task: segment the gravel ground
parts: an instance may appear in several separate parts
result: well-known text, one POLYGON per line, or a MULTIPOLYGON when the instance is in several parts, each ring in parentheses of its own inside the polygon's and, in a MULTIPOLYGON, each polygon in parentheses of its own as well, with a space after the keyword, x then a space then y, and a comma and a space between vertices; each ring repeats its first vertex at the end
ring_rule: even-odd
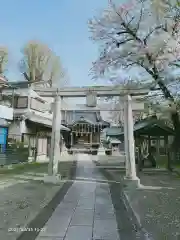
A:
MULTIPOLYGON (((126 191, 131 204, 136 213, 140 219, 142 225, 147 231, 154 240, 180 240, 180 178, 170 175, 166 173, 156 173, 151 172, 147 173, 140 173, 141 184, 146 186, 159 187, 163 187, 154 189, 150 187, 148 188, 131 191, 126 191)), ((117 171, 110 171, 113 175, 116 180, 122 180, 122 174, 117 171)))
POLYGON ((62 186, 64 184, 58 185, 48 185, 40 182, 30 181, 29 182, 19 183, 1 190, 0 191, 0 239, 5 240, 15 240, 19 234, 18 229, 21 227, 25 227, 40 211, 52 198, 62 186), (15 230, 11 232, 11 229, 15 230))
POLYGON ((41 211, 52 199, 62 187, 66 179, 71 179, 71 173, 73 161, 68 163, 62 163, 60 166, 59 171, 64 180, 57 185, 48 184, 44 184, 42 180, 42 174, 47 172, 47 166, 43 165, 37 168, 30 169, 31 173, 26 171, 22 174, 23 171, 14 171, 14 173, 6 174, 1 175, 0 182, 0 240, 16 240, 20 233, 20 228, 25 228, 41 211))

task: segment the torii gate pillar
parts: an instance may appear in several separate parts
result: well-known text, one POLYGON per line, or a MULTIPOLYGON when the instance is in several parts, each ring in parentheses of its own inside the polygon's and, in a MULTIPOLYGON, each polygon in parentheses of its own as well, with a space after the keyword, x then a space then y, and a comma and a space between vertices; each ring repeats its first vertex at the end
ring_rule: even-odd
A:
POLYGON ((57 94, 54 99, 53 116, 52 128, 51 143, 50 158, 48 168, 48 175, 45 176, 44 181, 44 182, 51 183, 57 183, 61 178, 61 177, 58 173, 58 163, 60 159, 60 145, 61 137, 60 133, 61 123, 61 99, 62 97, 58 95, 58 91, 57 94))
POLYGON ((132 104, 132 100, 131 96, 128 95, 124 97, 124 140, 125 144, 126 164, 126 176, 124 179, 125 181, 125 185, 128 187, 138 187, 140 184, 140 180, 137 176, 136 173, 135 154, 134 134, 134 126, 133 117, 132 104))

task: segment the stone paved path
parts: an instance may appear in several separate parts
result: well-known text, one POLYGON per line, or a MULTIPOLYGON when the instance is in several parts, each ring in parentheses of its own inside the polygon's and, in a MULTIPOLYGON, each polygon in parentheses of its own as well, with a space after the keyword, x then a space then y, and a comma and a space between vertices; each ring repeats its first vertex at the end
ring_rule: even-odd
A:
POLYGON ((44 227, 46 231, 42 231, 36 239, 37 240, 93 240, 99 239, 108 240, 119 240, 116 219, 113 205, 111 199, 109 187, 104 178, 96 169, 91 161, 83 161, 83 159, 79 159, 77 167, 76 180, 68 191, 63 200, 58 206, 53 213, 52 217, 48 221, 44 227), (98 182, 97 179, 101 181, 102 182, 98 182))

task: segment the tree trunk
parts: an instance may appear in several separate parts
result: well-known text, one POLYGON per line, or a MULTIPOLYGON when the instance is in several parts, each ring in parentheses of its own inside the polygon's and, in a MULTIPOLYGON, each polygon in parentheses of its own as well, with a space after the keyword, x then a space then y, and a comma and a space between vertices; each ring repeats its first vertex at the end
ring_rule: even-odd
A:
MULTIPOLYGON (((180 152, 180 144, 179 146, 180 140, 180 120, 179 115, 177 109, 173 110, 175 111, 172 111, 171 115, 171 119, 174 127, 174 130, 175 134, 172 146, 174 152, 177 154, 180 152)), ((165 99, 170 100, 173 104, 174 102, 174 98, 173 96, 166 86, 162 80, 158 80, 158 82, 157 82, 159 87, 163 93, 165 98, 165 99)))
POLYGON ((173 147, 175 151, 175 152, 179 152, 180 148, 180 144, 179 146, 180 140, 180 122, 179 115, 177 111, 177 110, 171 114, 171 119, 173 123, 175 134, 174 140, 173 143, 173 147))

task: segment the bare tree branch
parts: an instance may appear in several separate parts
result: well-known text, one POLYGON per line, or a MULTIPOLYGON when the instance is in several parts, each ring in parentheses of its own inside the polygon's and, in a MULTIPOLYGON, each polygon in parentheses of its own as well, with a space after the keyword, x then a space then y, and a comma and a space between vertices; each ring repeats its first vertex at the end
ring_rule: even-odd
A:
POLYGON ((140 15, 137 26, 136 33, 137 35, 137 33, 140 28, 140 24, 142 20, 143 14, 143 4, 142 4, 140 12, 140 15))
MULTIPOLYGON (((122 45, 128 42, 133 40, 133 38, 128 38, 130 39, 127 39, 123 41, 118 42, 117 40, 116 45, 119 49, 120 45, 122 45)), ((120 35, 120 34, 121 33, 117 34, 120 35)))
POLYGON ((29 41, 24 47, 22 51, 23 56, 21 61, 20 62, 20 70, 26 80, 30 82, 43 82, 47 87, 47 85, 52 86, 52 84, 57 84, 55 85, 61 86, 62 80, 63 78, 64 70, 60 61, 60 58, 54 54, 52 50, 46 45, 40 42, 36 41, 29 41))

